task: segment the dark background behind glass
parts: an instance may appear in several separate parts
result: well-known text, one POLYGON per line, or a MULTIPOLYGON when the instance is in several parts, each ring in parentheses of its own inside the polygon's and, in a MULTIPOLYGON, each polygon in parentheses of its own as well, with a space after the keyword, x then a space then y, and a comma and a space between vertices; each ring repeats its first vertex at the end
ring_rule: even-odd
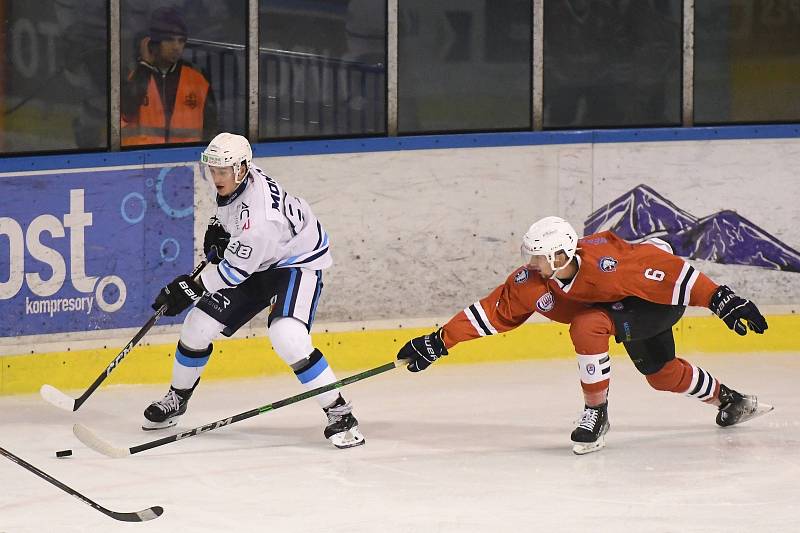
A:
MULTIPOLYGON (((400 133, 518 130, 531 128, 531 0, 399 0, 398 124, 400 133)), ((577 128, 676 125, 680 123, 682 0, 547 0, 544 4, 544 127, 577 128)), ((260 0, 260 139, 386 135, 386 0, 260 0)), ((5 50, 0 68, 0 153, 48 152, 109 149, 108 0, 0 0, 0 45, 5 50)), ((703 0, 695 3, 694 121, 698 124, 799 121, 800 117, 800 7, 798 0, 703 0)), ((167 5, 182 10, 190 31, 185 56, 208 74, 218 102, 220 129, 242 133, 247 131, 247 0, 121 0, 121 73, 124 78, 136 60, 137 42, 147 28, 150 10, 167 5)))
POLYGON ((0 153, 79 149, 108 148, 108 41, 106 0, 14 0, 3 2, 4 53, 1 80, 0 153))
POLYGON ((400 133, 518 129, 530 129, 531 123, 531 0, 495 0, 475 3, 458 0, 399 0, 398 85, 398 128, 400 133))
POLYGON ((386 0, 311 0, 300 2, 288 0, 260 0, 260 106, 259 137, 274 138, 382 134, 386 132, 386 0))
POLYGON ((795 0, 705 0, 695 3, 695 28, 694 119, 696 123, 795 121, 800 119, 800 3, 795 0))
POLYGON ((220 130, 246 135, 247 127, 247 73, 246 69, 247 17, 247 0, 188 0, 176 1, 154 0, 121 0, 120 10, 121 26, 121 77, 126 79, 138 56, 138 44, 146 34, 149 24, 150 13, 160 7, 173 7, 179 10, 187 26, 188 41, 182 57, 204 72, 208 78, 216 98, 220 130))
POLYGON ((682 0, 549 0, 544 3, 544 128, 551 128, 678 125, 681 117, 682 55, 682 0))

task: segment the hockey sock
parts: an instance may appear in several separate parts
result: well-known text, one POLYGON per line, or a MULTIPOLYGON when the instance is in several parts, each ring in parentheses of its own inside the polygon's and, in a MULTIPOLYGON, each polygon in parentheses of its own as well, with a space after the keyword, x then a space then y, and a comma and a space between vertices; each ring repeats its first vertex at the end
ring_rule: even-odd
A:
POLYGON ((719 406, 719 397, 720 383, 708 372, 680 358, 676 358, 666 363, 659 371, 646 377, 651 386, 658 390, 682 393, 712 405, 719 406))
MULTIPOLYGON (((309 390, 323 386, 335 382, 336 378, 332 370, 329 366, 322 352, 315 348, 313 352, 305 359, 291 366, 292 367, 299 381, 309 390)), ((339 396, 339 390, 333 390, 316 396, 319 405, 324 408, 329 406, 336 401, 339 396)))
POLYGON ((611 367, 609 353, 600 353, 602 354, 587 355, 577 354, 579 374, 585 403, 588 406, 597 406, 606 402, 609 387, 611 367))
POLYGON ((208 347, 202 350, 195 350, 188 348, 179 342, 176 349, 172 378, 172 386, 176 389, 182 390, 191 389, 200 377, 208 361, 213 349, 213 344, 209 344, 208 347))
POLYGON ((597 308, 592 308, 575 316, 570 325, 570 335, 577 354, 579 375, 586 406, 597 406, 606 403, 610 379, 609 337, 614 333, 613 323, 607 312, 597 308))

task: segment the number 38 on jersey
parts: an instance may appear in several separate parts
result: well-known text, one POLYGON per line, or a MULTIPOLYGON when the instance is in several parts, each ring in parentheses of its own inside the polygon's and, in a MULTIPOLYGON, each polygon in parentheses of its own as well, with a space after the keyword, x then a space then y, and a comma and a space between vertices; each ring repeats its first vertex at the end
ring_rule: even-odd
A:
POLYGON ((243 259, 248 259, 252 252, 252 247, 247 245, 241 244, 239 241, 231 240, 227 248, 229 252, 243 259))

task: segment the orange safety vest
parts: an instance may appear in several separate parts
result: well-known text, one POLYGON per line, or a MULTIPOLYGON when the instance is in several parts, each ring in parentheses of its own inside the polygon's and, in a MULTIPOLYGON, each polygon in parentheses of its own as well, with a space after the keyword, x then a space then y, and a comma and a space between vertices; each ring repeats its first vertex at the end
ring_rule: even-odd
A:
POLYGON ((166 124, 164 106, 153 76, 150 77, 146 97, 139 109, 138 122, 123 122, 121 130, 121 146, 173 143, 180 143, 201 141, 203 136, 203 121, 205 104, 209 89, 209 83, 200 72, 182 64, 174 106, 169 125, 166 124))

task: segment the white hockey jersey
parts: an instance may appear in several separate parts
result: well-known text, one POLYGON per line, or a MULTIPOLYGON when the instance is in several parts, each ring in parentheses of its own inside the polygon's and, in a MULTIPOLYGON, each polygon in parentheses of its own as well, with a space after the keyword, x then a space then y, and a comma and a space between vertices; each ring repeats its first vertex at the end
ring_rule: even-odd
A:
POLYGON ((282 187, 259 168, 252 166, 245 180, 232 195, 226 198, 218 198, 216 216, 224 228, 231 236, 230 242, 224 253, 224 259, 214 268, 206 268, 200 276, 206 291, 213 292, 238 286, 255 272, 278 268, 301 267, 316 270, 327 268, 332 264, 328 236, 306 201, 286 193, 282 187))

